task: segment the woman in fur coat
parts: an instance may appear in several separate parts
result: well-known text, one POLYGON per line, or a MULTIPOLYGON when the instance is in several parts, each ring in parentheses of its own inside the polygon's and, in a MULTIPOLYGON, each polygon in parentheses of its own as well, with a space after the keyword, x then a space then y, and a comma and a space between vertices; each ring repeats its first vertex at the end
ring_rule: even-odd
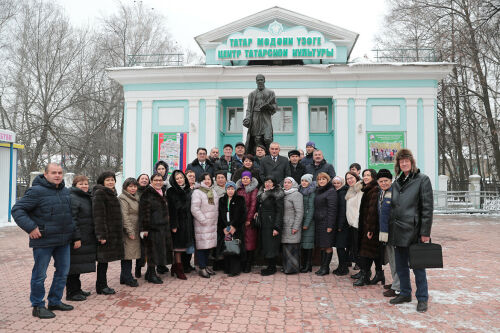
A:
POLYGON ((284 192, 271 175, 265 178, 264 185, 259 192, 258 197, 259 208, 258 213, 260 236, 261 252, 265 259, 267 264, 266 268, 261 270, 261 275, 266 276, 276 274, 276 257, 278 256, 282 230, 284 207, 284 192))
POLYGON ((123 233, 123 223, 120 203, 117 197, 117 193, 115 189, 116 178, 114 173, 108 171, 101 174, 98 178, 94 190, 92 206, 96 237, 98 241, 97 254, 97 273, 96 290, 98 294, 113 294, 116 292, 107 286, 107 271, 109 262, 120 260, 124 258, 123 233))
POLYGON ((382 269, 380 254, 379 229, 378 212, 378 198, 379 188, 377 182, 377 174, 375 170, 371 169, 363 170, 363 195, 360 206, 358 239, 359 241, 359 252, 361 263, 361 267, 360 276, 358 280, 354 282, 354 286, 362 286, 371 284, 375 284, 381 280, 383 285, 385 281, 382 269), (373 262, 375 263, 376 271, 376 277, 370 282, 371 268, 373 262))

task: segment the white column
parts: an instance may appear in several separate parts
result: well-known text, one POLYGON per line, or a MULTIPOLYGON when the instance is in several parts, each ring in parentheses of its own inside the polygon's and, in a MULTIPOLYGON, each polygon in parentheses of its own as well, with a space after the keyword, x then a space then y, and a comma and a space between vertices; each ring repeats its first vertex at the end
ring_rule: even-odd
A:
POLYGON ((217 119, 216 115, 217 109, 216 110, 217 103, 217 99, 213 98, 209 99, 207 97, 206 102, 206 114, 205 133, 206 133, 205 144, 206 148, 210 151, 214 147, 216 146, 217 140, 217 119))
POLYGON ((364 170, 367 166, 367 148, 366 125, 366 98, 355 98, 355 120, 356 128, 355 126, 356 137, 355 135, 356 162, 360 164, 364 170))
POLYGON ((348 98, 334 98, 336 101, 336 122, 335 127, 336 131, 334 132, 335 138, 335 145, 336 163, 335 168, 340 175, 344 170, 348 170, 348 105, 348 98))
MULTIPOLYGON (((417 99, 412 98, 406 100, 407 104, 407 111, 406 109, 407 117, 407 142, 406 147, 412 151, 413 155, 416 159, 418 155, 418 116, 417 99)), ((418 165, 418 159, 417 162, 418 165)))
POLYGON ((142 145, 142 152, 140 166, 141 173, 151 174, 153 168, 152 163, 152 145, 152 100, 142 100, 142 122, 141 133, 137 133, 137 135, 141 135, 142 145))
MULTIPOLYGON (((427 98, 423 99, 424 129, 424 147, 419 147, 419 149, 423 149, 425 156, 425 167, 424 165, 425 172, 429 177, 434 188, 436 187, 435 180, 438 173, 438 164, 436 160, 437 154, 436 147, 437 133, 436 122, 435 118, 436 116, 434 110, 435 106, 434 102, 434 98, 427 98)), ((418 166, 418 160, 417 163, 418 166)))
MULTIPOLYGON (((244 97, 243 98, 243 114, 244 114, 243 118, 245 117, 248 106, 248 96, 244 97)), ((244 126, 242 128, 242 142, 246 143, 247 135, 248 132, 248 128, 244 126)))
POLYGON ((309 112, 308 108, 309 98, 308 96, 299 96, 298 99, 297 134, 297 148, 305 150, 306 144, 309 140, 309 112))
POLYGON ((126 111, 126 125, 124 131, 124 157, 123 174, 125 178, 131 177, 135 177, 135 169, 137 154, 136 140, 137 105, 137 100, 133 99, 126 99, 127 110, 126 111))
POLYGON ((188 148, 189 146, 188 153, 188 163, 189 163, 196 158, 196 149, 198 148, 199 136, 199 99, 189 99, 189 129, 188 148))
POLYGON ((469 178, 469 194, 471 199, 471 203, 472 203, 474 208, 476 209, 480 209, 480 194, 481 188, 480 184, 481 178, 480 176, 476 174, 477 175, 470 175, 469 178))

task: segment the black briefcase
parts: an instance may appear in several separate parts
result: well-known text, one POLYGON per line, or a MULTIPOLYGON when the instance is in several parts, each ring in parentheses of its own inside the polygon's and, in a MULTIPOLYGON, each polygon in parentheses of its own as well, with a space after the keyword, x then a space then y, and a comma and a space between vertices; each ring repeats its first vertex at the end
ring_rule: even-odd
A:
POLYGON ((442 249, 441 245, 434 243, 430 242, 428 243, 418 243, 410 245, 409 250, 409 256, 410 268, 415 269, 440 268, 443 268, 443 264, 442 249))

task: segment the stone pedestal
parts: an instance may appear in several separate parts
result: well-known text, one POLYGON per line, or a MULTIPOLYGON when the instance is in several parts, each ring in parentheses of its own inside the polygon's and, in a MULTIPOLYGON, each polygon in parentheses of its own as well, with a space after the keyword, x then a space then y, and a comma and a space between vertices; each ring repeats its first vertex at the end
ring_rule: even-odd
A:
POLYGON ((472 175, 470 176, 469 177, 469 193, 473 207, 476 209, 480 209, 481 207, 481 202, 480 198, 481 186, 480 182, 481 178, 479 175, 472 175))

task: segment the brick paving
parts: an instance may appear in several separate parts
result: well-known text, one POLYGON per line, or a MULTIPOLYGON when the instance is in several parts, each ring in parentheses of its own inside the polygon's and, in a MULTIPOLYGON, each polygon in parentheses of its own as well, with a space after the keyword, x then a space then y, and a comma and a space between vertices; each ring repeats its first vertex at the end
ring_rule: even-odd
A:
MULTIPOLYGON (((29 284, 33 260, 26 235, 16 227, 0 228, 0 332, 241 332, 500 332, 500 218, 479 216, 436 216, 433 231, 433 241, 443 244, 445 269, 428 270, 430 296, 429 311, 424 314, 415 312, 416 302, 395 306, 388 304, 389 299, 382 296, 383 289, 380 285, 354 288, 350 278, 331 275, 319 277, 312 273, 288 276, 280 273, 270 277, 261 277, 255 267, 252 273, 230 279, 221 273, 210 279, 204 279, 193 273, 184 281, 164 276, 165 283, 161 285, 149 284, 140 279, 138 289, 119 285, 119 262, 111 263, 108 275, 109 285, 117 291, 116 295, 107 296, 95 294, 95 273, 82 275, 82 288, 93 292, 86 302, 67 302, 75 306, 75 310, 68 312, 56 312, 56 319, 40 320, 32 317, 29 299, 29 284)), ((54 270, 51 266, 47 276, 47 291, 54 270)), ((390 277, 387 265, 385 272, 388 281, 390 277)))

